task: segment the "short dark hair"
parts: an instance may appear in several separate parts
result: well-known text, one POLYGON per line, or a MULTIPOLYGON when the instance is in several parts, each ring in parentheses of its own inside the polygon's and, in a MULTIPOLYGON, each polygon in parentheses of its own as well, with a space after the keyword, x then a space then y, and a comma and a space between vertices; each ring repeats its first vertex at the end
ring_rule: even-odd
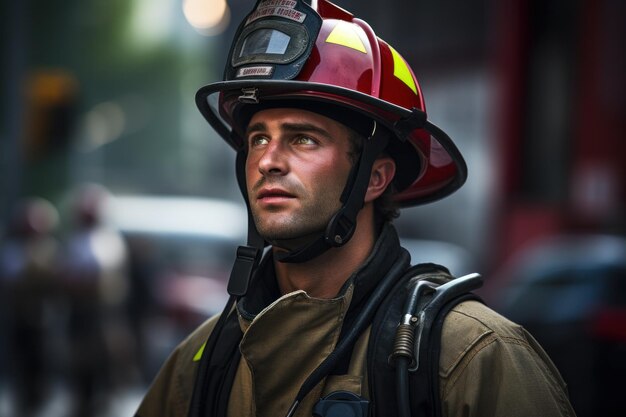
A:
MULTIPOLYGON (((400 214, 397 203, 395 202, 394 197, 397 191, 394 183, 392 180, 385 190, 374 202, 374 219, 376 227, 379 228, 383 223, 390 222, 399 217, 400 214)), ((350 159, 353 165, 358 163, 360 157, 364 142, 366 138, 352 129, 348 128, 349 132, 348 138, 350 142, 351 148, 349 154, 350 159)), ((380 156, 384 156, 387 154, 383 151, 380 156)))

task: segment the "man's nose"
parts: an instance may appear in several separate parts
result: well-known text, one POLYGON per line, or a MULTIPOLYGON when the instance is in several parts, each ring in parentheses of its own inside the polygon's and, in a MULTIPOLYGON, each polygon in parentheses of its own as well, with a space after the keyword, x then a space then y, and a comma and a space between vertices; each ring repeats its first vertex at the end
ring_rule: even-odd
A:
POLYGON ((288 167, 287 158, 283 144, 277 140, 273 140, 268 144, 259 161, 259 171, 264 175, 283 175, 287 173, 288 167))

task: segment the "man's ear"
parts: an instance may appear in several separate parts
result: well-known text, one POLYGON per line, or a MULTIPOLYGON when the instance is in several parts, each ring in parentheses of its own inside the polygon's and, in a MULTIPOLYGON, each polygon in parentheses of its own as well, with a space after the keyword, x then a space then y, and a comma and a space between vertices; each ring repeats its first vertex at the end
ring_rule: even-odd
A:
POLYGON ((396 171, 396 165, 394 160, 388 156, 383 156, 375 160, 372 169, 369 183, 365 198, 365 203, 373 201, 382 194, 393 179, 396 171))

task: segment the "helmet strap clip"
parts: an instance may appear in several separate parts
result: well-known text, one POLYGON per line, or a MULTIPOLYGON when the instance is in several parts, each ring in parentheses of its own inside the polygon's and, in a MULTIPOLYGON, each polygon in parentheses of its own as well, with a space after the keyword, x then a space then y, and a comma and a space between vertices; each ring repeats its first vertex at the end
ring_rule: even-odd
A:
POLYGON ((423 128, 426 124, 427 120, 427 114, 423 111, 415 107, 413 107, 410 115, 399 120, 394 124, 393 128, 399 138, 405 138, 410 137, 411 132, 417 129, 423 128))
POLYGON ((251 104, 258 104, 259 102, 258 92, 258 88, 254 87, 246 87, 241 89, 242 93, 243 94, 238 97, 238 101, 242 103, 251 104))

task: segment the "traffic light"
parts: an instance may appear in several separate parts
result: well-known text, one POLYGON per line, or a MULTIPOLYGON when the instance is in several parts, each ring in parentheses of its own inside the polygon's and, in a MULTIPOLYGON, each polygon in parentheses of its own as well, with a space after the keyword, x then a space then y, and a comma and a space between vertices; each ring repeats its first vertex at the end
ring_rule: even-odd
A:
POLYGON ((76 125, 78 105, 78 83, 74 76, 64 70, 45 70, 35 72, 28 78, 25 91, 26 95, 26 107, 24 123, 24 145, 25 155, 30 159, 37 159, 43 156, 62 149, 68 145, 72 137, 76 125))

